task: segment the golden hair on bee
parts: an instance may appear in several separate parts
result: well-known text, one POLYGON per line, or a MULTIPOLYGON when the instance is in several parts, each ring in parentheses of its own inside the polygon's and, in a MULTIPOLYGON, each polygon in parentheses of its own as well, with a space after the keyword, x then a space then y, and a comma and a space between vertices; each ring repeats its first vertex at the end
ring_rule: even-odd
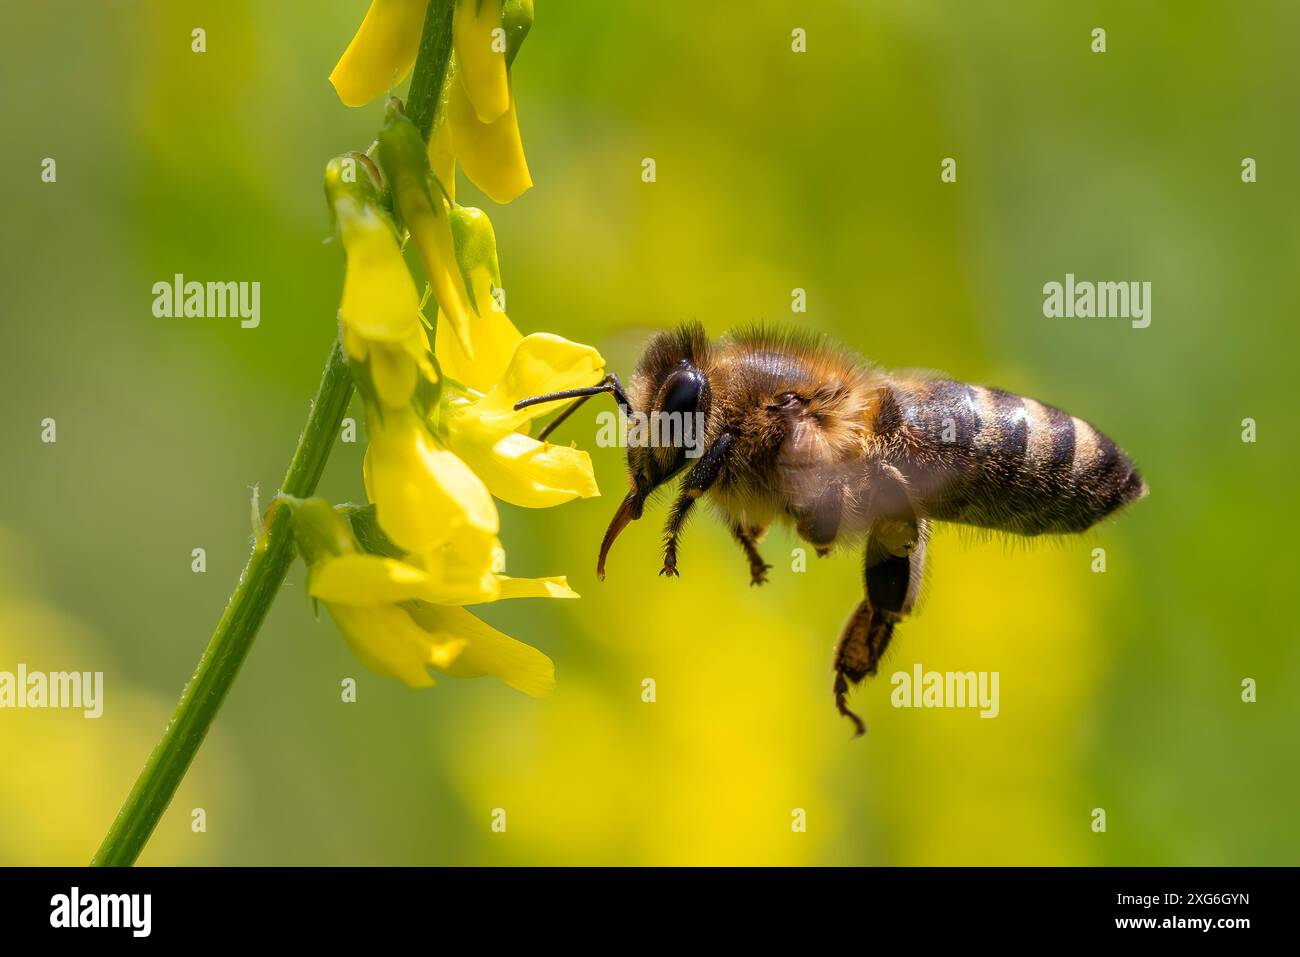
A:
POLYGON ((931 524, 936 521, 1022 536, 1080 533, 1148 492, 1132 461, 1114 442, 1086 421, 1044 403, 995 389, 958 382, 933 373, 887 373, 819 334, 750 326, 711 342, 699 324, 690 323, 654 336, 643 351, 627 391, 613 374, 593 387, 535 397, 519 405, 575 399, 542 433, 543 437, 592 394, 611 393, 624 414, 668 421, 692 415, 699 427, 672 433, 695 436, 699 446, 628 441, 627 460, 630 489, 610 523, 600 549, 597 571, 602 579, 611 545, 627 524, 640 518, 651 494, 682 476, 664 528, 663 575, 677 576, 681 533, 699 498, 710 498, 746 555, 752 585, 764 584, 768 569, 757 548, 772 523, 786 524, 824 556, 834 547, 857 546, 863 551, 864 596, 850 616, 837 645, 833 691, 837 707, 862 734, 866 726, 847 706, 848 689, 875 673, 896 625, 914 609, 923 577, 931 524))

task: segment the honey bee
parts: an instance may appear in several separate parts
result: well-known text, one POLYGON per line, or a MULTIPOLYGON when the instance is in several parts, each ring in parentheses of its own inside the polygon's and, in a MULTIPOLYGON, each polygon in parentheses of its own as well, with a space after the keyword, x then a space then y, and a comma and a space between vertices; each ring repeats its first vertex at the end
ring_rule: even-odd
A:
POLYGON ((839 546, 863 549, 864 597, 851 614, 835 647, 833 692, 836 707, 862 735, 866 724, 846 706, 849 689, 875 673, 897 623, 912 611, 920 589, 932 522, 949 522, 1023 536, 1080 533, 1149 491, 1129 458, 1112 441, 1084 420, 1032 399, 924 373, 886 373, 818 335, 749 327, 712 343, 697 323, 655 335, 642 354, 628 391, 613 374, 598 385, 530 398, 516 406, 575 399, 542 433, 543 438, 591 395, 611 393, 624 415, 697 416, 702 424, 700 449, 693 455, 679 443, 629 442, 627 464, 631 487, 608 527, 600 548, 596 573, 603 579, 610 546, 658 488, 683 475, 664 528, 662 575, 678 576, 682 529, 699 499, 708 495, 747 557, 751 585, 765 583, 769 568, 757 549, 772 522, 783 521, 822 556, 839 546))

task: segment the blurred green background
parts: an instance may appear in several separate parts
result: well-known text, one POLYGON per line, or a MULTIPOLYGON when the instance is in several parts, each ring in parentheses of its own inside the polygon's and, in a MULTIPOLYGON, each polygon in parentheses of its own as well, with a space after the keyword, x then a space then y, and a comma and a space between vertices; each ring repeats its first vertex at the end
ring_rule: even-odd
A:
MULTIPOLYGON (((1027 546, 943 531, 934 543, 926 603, 899 632, 882 676, 852 698, 872 730, 855 742, 831 702, 831 648, 861 589, 857 556, 840 555, 792 575, 786 532, 768 538, 773 583, 751 590, 742 556, 719 523, 702 517, 687 533, 678 581, 658 577, 660 508, 622 537, 603 585, 593 578, 595 547, 625 484, 618 449, 593 450, 604 497, 542 512, 501 507, 512 573, 567 574, 583 600, 490 605, 483 616, 554 658, 560 685, 538 702, 487 679, 416 692, 362 670, 327 618, 315 621, 296 567, 195 766, 142 860, 153 864, 1295 864, 1300 847, 1294 544, 1296 264, 1300 257, 1298 9, 1279 4, 861 2, 606 4, 538 0, 536 25, 513 70, 534 189, 505 209, 491 206, 461 177, 461 202, 484 204, 495 222, 511 316, 524 332, 547 330, 596 345, 626 375, 650 330, 695 317, 715 333, 757 318, 824 329, 886 367, 926 367, 1037 397, 1095 422, 1134 454, 1153 490, 1149 499, 1081 539, 1027 546), (888 672, 924 668, 1001 672, 1001 714, 890 708, 888 672), (1043 318, 1042 285, 1065 276, 1153 283, 1153 324, 1043 318), (340 703, 341 678, 358 678, 359 702, 340 703), (940 183, 940 160, 958 159, 958 183, 940 183), (790 314, 792 288, 807 289, 808 313, 790 314), (1258 160, 1259 183, 1240 182, 1245 156, 1258 160), (1095 26, 1108 30, 1108 53, 1089 51, 1095 26), (1242 418, 1258 420, 1258 443, 1241 442, 1242 418), (190 832, 193 807, 206 809, 208 832, 190 832), (807 30, 807 53, 790 52, 793 28, 807 30), (657 160, 657 183, 641 182, 642 158, 657 160), (1094 547, 1107 549, 1108 572, 1091 572, 1094 547), (1244 677, 1258 681, 1258 703, 1240 699, 1244 677), (491 832, 492 809, 507 810, 508 832, 491 832), (641 702, 643 678, 657 680, 658 702, 641 702), (1090 830, 1095 807, 1107 809, 1107 833, 1090 830), (807 833, 791 832, 793 808, 807 811, 807 833)), ((248 555, 250 485, 270 495, 282 475, 333 336, 342 272, 320 187, 327 158, 369 143, 383 108, 344 109, 325 79, 364 13, 365 2, 51 2, 0 8, 4 252, 0 272, 6 378, 0 528, 0 668, 105 670, 106 715, 0 711, 0 865, 87 862, 157 737, 248 555), (261 328, 243 331, 235 320, 154 318, 151 285, 180 271, 189 279, 261 281, 261 328), (40 443, 44 417, 57 418, 58 444, 40 443), (42 158, 57 159, 57 184, 40 182, 42 158), (190 572, 192 548, 207 549, 207 573, 190 572), (207 30, 207 53, 190 52, 192 28, 207 30)), ((321 492, 336 501, 361 498, 361 443, 336 447, 321 492)), ((591 448, 595 411, 583 411, 565 433, 591 448)))

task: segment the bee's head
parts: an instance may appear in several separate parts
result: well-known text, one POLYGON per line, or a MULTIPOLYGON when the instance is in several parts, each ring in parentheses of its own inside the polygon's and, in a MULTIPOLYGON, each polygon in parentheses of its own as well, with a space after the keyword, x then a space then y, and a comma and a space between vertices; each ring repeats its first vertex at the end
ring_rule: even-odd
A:
POLYGON ((597 573, 603 579, 605 560, 614 540, 628 523, 640 518, 645 502, 656 489, 673 478, 703 450, 698 447, 704 441, 704 424, 710 410, 711 392, 706 371, 709 343, 702 326, 693 323, 656 335, 645 349, 637 367, 630 390, 627 453, 628 474, 631 487, 607 529, 600 551, 597 573))
POLYGON ((645 502, 656 489, 671 479, 703 451, 704 425, 710 409, 711 393, 706 372, 709 344, 702 326, 695 322, 655 336, 647 346, 637 366, 630 393, 625 393, 617 376, 610 374, 599 385, 536 396, 517 403, 515 409, 568 399, 576 400, 537 436, 543 440, 580 404, 595 394, 612 393, 627 422, 627 462, 631 487, 610 523, 600 549, 597 573, 603 580, 605 559, 614 541, 627 524, 641 517, 645 502))

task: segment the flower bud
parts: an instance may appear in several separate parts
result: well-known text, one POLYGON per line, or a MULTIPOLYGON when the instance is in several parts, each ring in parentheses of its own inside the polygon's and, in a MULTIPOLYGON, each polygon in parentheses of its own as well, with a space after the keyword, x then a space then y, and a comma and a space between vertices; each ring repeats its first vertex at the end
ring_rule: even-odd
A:
POLYGON ((431 174, 425 144, 417 128, 405 114, 397 100, 390 102, 384 125, 379 134, 379 160, 392 189, 395 209, 414 240, 423 262, 432 293, 463 349, 472 356, 469 327, 471 310, 470 299, 456 261, 446 198, 431 174))

